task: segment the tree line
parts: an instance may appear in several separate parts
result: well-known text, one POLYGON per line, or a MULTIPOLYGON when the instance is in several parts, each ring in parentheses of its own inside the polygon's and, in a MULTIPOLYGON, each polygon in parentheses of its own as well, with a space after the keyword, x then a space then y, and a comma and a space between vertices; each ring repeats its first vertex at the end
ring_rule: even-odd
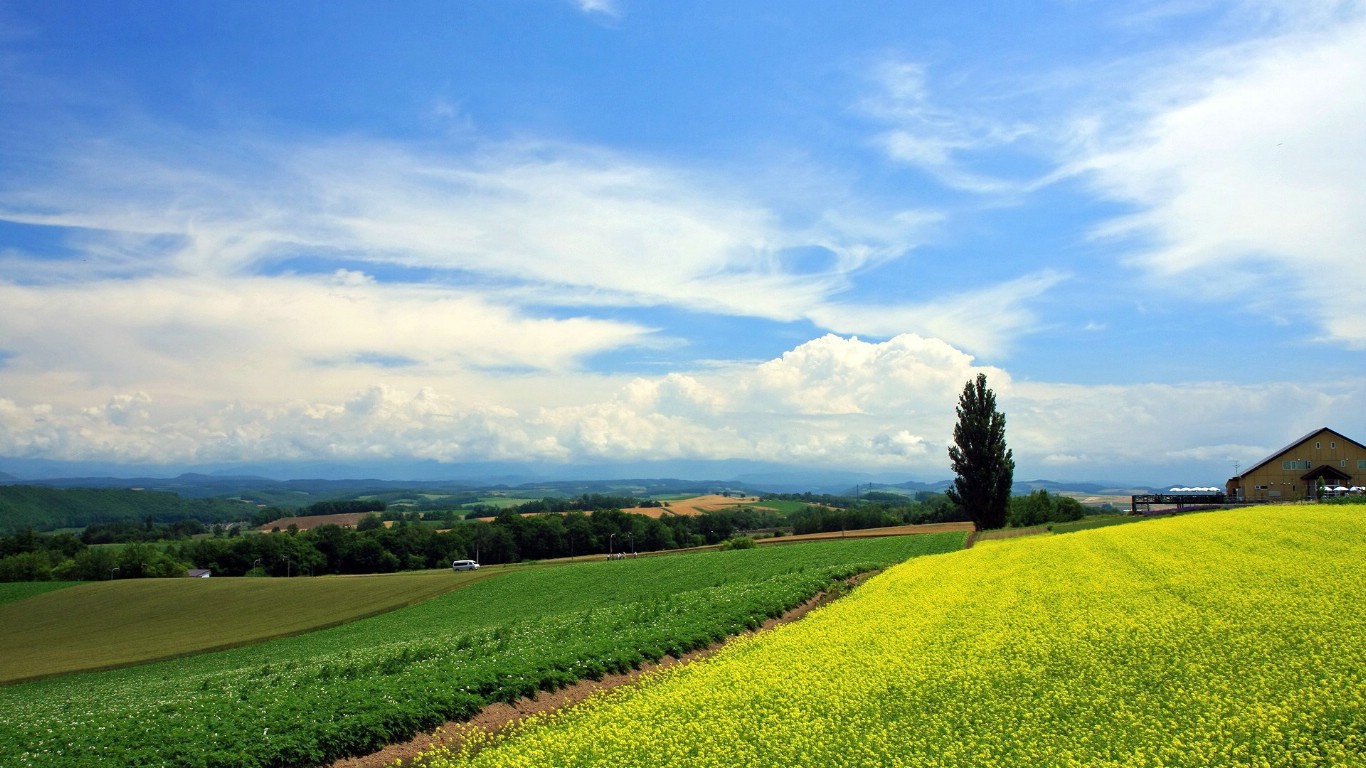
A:
POLYGON ((587 496, 554 502, 569 506, 569 511, 522 515, 528 504, 503 510, 491 519, 462 520, 452 513, 387 511, 389 526, 377 510, 366 516, 353 528, 329 525, 245 536, 215 525, 210 535, 188 536, 187 524, 123 524, 95 526, 80 535, 35 533, 31 530, 0 538, 0 580, 89 580, 181 575, 189 568, 209 569, 216 575, 240 576, 250 574, 285 576, 390 572, 447 567, 453 559, 475 559, 487 565, 544 559, 642 553, 722 543, 743 536, 846 530, 952 519, 955 511, 943 496, 932 494, 896 505, 885 502, 855 504, 843 509, 812 504, 788 515, 758 507, 739 507, 690 516, 664 514, 661 518, 624 512, 615 505, 638 503, 633 499, 587 496), (614 505, 591 510, 577 508, 594 504, 614 505), (114 538, 128 543, 114 546, 103 545, 114 538))
MULTIPOLYGON (((454 559, 475 559, 486 565, 565 557, 599 557, 610 553, 635 554, 728 542, 744 536, 815 533, 966 520, 965 511, 942 494, 923 493, 914 498, 889 501, 845 500, 842 506, 811 504, 786 514, 755 507, 739 507, 692 516, 666 515, 656 518, 611 508, 523 515, 520 507, 506 509, 490 520, 460 518, 453 513, 389 512, 389 526, 377 511, 365 516, 354 529, 330 524, 309 529, 240 535, 237 528, 212 527, 206 531, 198 522, 93 525, 81 533, 42 534, 28 529, 11 536, 0 536, 0 581, 87 580, 180 576, 193 567, 228 576, 260 575, 273 576, 378 573, 447 567, 454 559)), ((1086 510, 1077 500, 1042 490, 1008 500, 1007 525, 1028 526, 1082 518, 1086 510)))
POLYGON ((169 492, 102 488, 55 488, 27 485, 0 485, 0 534, 13 535, 26 529, 51 530, 120 522, 142 523, 149 516, 160 522, 195 520, 208 524, 244 519, 252 508, 241 502, 223 499, 188 499, 169 492))

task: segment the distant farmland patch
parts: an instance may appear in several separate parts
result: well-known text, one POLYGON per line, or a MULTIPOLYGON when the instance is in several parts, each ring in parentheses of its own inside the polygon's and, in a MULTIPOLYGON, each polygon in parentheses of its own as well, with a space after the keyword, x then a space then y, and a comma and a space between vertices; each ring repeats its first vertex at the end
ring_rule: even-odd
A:
POLYGON ((495 495, 482 497, 474 502, 463 504, 462 507, 467 508, 471 508, 479 505, 500 509, 504 509, 540 500, 528 497, 516 497, 495 495))
MULTIPOLYGON (((730 497, 717 494, 709 494, 682 499, 665 501, 666 507, 638 507, 625 509, 624 512, 658 518, 668 514, 695 516, 705 513, 745 506, 750 507, 763 508, 764 504, 756 497, 730 497)), ((778 507, 769 507, 776 511, 778 507)))
POLYGON ((346 513, 341 514, 306 516, 286 517, 275 520, 260 526, 259 530, 268 532, 276 528, 287 530, 291 524, 297 526, 297 530, 307 530, 324 525, 331 524, 347 527, 354 527, 367 515, 373 513, 346 513))

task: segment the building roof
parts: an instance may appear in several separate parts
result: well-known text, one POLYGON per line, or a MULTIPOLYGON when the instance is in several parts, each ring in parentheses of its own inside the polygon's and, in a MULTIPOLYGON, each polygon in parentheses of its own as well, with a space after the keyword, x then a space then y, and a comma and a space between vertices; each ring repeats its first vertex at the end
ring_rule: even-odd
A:
POLYGON ((1328 433, 1346 442, 1351 443, 1366 452, 1366 446, 1327 427, 1321 427, 1306 434, 1271 454, 1237 476, 1242 479, 1252 473, 1281 456, 1296 446, 1321 433, 1328 433))

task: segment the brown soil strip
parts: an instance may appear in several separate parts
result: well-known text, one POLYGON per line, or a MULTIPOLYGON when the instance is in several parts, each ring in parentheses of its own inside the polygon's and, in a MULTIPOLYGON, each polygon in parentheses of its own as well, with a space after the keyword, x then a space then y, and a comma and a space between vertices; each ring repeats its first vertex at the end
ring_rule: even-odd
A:
MULTIPOLYGON (((632 683, 649 672, 682 664, 712 655, 725 646, 730 639, 706 648, 693 651, 678 657, 666 656, 657 663, 647 664, 632 672, 607 675, 600 681, 584 680, 554 692, 541 692, 534 697, 521 699, 511 704, 497 703, 488 706, 467 722, 450 721, 436 732, 421 734, 405 742, 393 744, 366 756, 342 759, 332 764, 331 768, 385 768, 400 760, 409 763, 420 753, 444 744, 455 744, 453 735, 462 727, 473 725, 487 732, 493 732, 532 715, 547 713, 577 704, 597 692, 632 683)), ((811 610, 840 597, 847 588, 821 593, 776 619, 769 619, 753 632, 761 632, 799 619, 811 610)), ((851 588, 878 573, 874 571, 853 577, 845 582, 851 588)))

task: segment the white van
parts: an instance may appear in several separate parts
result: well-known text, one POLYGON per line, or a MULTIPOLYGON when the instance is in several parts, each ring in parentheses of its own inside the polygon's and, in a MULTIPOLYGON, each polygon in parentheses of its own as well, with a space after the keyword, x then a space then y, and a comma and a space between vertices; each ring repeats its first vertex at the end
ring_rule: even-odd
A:
POLYGON ((476 570, 480 568, 480 564, 473 560, 456 560, 452 562, 452 569, 456 571, 469 570, 476 570))

